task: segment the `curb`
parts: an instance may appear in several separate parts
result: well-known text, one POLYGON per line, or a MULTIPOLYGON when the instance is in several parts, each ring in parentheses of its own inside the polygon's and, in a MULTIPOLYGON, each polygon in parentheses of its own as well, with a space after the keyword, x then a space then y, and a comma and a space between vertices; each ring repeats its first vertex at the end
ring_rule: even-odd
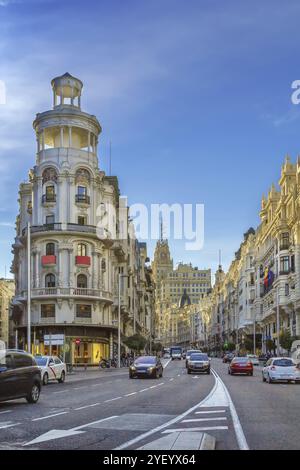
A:
POLYGON ((203 435, 199 450, 215 450, 216 446, 216 441, 215 437, 206 433, 203 433, 203 435))

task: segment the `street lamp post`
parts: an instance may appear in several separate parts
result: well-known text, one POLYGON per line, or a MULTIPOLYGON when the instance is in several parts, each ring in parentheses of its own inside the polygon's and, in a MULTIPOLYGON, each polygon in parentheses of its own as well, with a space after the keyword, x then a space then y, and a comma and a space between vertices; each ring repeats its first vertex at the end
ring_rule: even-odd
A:
POLYGON ((30 222, 28 222, 27 227, 27 349, 30 354, 31 352, 31 247, 30 226, 30 222))
POLYGON ((118 368, 122 367, 121 366, 121 279, 123 278, 127 278, 130 276, 125 274, 119 273, 118 286, 118 368))

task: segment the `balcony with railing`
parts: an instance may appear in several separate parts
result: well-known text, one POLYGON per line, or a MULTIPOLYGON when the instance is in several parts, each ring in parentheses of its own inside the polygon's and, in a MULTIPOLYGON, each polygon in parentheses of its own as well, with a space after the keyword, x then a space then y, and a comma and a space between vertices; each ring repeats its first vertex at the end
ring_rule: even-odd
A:
MULTIPOLYGON (((43 232, 56 231, 54 232, 61 231, 79 232, 96 234, 96 230, 97 230, 96 226, 88 225, 84 225, 72 223, 63 224, 61 223, 55 223, 51 224, 35 225, 31 226, 31 233, 33 234, 43 232)), ((25 236, 26 234, 27 229, 25 227, 22 231, 22 235, 25 236)))
POLYGON ((42 195, 42 204, 55 203, 56 201, 56 194, 46 194, 42 195))
POLYGON ((45 255, 41 257, 42 265, 43 266, 55 266, 56 264, 56 256, 54 255, 45 255))
POLYGON ((76 256, 75 259, 75 264, 78 266, 83 266, 87 267, 90 266, 91 262, 91 258, 88 256, 76 256))
MULTIPOLYGON (((96 299, 99 300, 112 301, 112 294, 108 291, 100 289, 81 288, 73 287, 43 287, 41 288, 35 288, 31 289, 31 296, 33 299, 44 298, 57 298, 55 297, 63 298, 67 298, 71 297, 96 299)), ((27 291, 23 291, 22 296, 25 300, 27 297, 27 291)))
POLYGON ((89 196, 86 194, 76 194, 75 197, 75 202, 81 204, 89 205, 90 203, 90 196, 89 196))

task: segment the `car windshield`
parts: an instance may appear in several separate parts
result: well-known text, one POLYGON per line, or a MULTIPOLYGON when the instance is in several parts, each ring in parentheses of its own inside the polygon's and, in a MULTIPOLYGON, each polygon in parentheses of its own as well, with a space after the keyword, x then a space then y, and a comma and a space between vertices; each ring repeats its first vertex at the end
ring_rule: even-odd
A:
POLYGON ((200 353, 200 351, 194 350, 189 350, 188 352, 187 350, 187 355, 195 354, 196 353, 200 353))
POLYGON ((47 360, 49 360, 45 357, 35 356, 35 360, 38 366, 46 366, 47 364, 47 360))
POLYGON ((276 359, 278 360, 274 360, 273 363, 274 366, 286 367, 290 367, 295 365, 292 360, 288 359, 276 359))
POLYGON ((233 359, 233 362, 239 362, 241 363, 248 362, 249 358, 247 357, 240 357, 233 359))
POLYGON ((153 357, 141 356, 135 360, 135 364, 154 364, 156 361, 155 357, 153 357))
POLYGON ((191 360, 196 361, 208 361, 208 356, 204 354, 200 354, 195 353, 191 354, 191 360))
POLYGON ((172 353, 179 354, 181 354, 181 349, 174 349, 176 348, 172 349, 172 353))

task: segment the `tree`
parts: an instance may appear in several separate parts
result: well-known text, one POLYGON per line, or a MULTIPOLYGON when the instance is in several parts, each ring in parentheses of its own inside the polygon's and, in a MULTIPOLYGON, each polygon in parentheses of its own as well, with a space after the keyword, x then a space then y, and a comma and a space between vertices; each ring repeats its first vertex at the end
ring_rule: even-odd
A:
POLYGON ((231 342, 228 342, 227 345, 227 350, 231 352, 235 350, 236 348, 235 344, 231 342))
POLYGON ((279 338, 280 342, 280 346, 286 350, 290 353, 291 347, 292 347, 292 343, 300 337, 296 336, 291 336, 290 330, 286 330, 286 329, 280 332, 279 338))
POLYGON ((163 346, 162 345, 162 344, 158 342, 159 343, 152 343, 152 350, 153 352, 157 352, 162 351, 163 346))
POLYGON ((138 352, 144 349, 146 345, 147 341, 143 336, 137 333, 133 335, 124 339, 123 341, 126 346, 130 349, 134 351, 138 352))
POLYGON ((266 341, 266 347, 267 351, 275 351, 276 345, 275 347, 275 342, 273 340, 269 339, 267 340, 266 341))

